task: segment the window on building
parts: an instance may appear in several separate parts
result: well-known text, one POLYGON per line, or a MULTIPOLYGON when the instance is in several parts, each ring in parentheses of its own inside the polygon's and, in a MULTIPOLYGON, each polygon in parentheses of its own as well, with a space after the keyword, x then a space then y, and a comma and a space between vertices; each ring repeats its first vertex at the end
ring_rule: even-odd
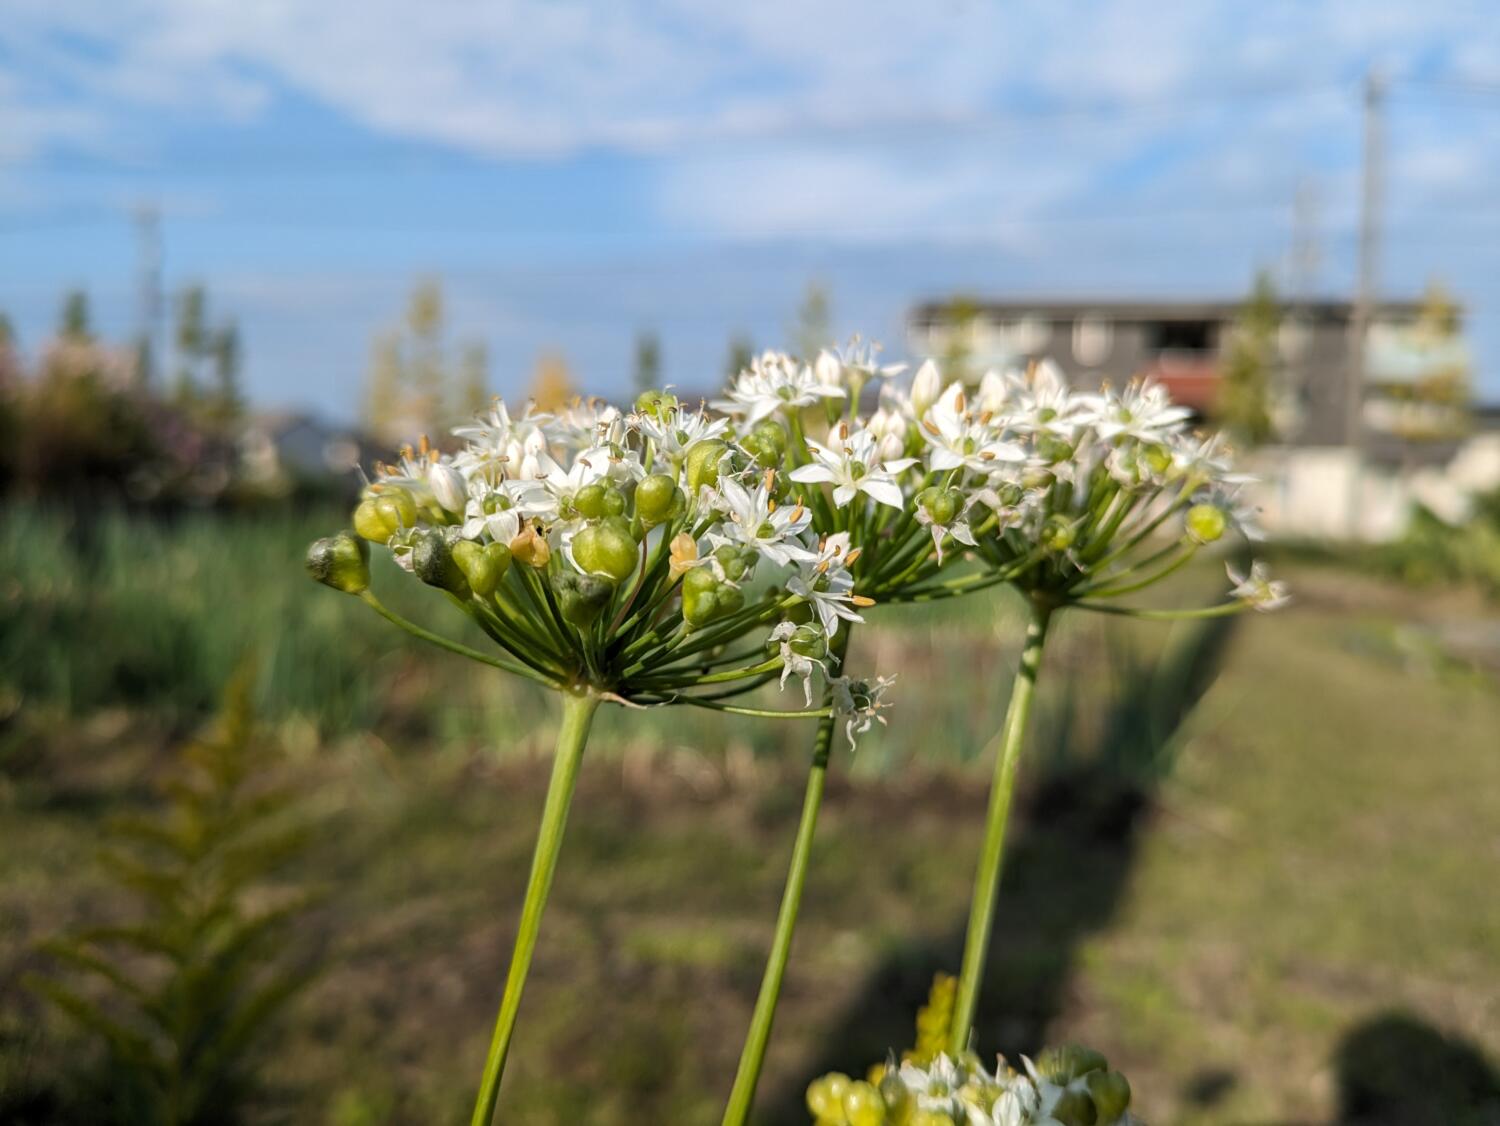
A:
POLYGON ((1101 316, 1085 315, 1074 322, 1072 336, 1072 351, 1077 362, 1086 367, 1098 366, 1108 357, 1113 341, 1112 324, 1101 316))
POLYGON ((1175 320, 1151 323, 1148 327, 1147 338, 1150 346, 1154 351, 1208 352, 1214 349, 1216 332, 1214 323, 1206 320, 1175 320))

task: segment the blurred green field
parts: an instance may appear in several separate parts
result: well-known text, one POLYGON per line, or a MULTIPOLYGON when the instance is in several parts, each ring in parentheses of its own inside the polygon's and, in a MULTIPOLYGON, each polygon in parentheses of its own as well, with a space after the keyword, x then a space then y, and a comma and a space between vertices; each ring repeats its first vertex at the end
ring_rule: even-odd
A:
MULTIPOLYGON (((1403 1123, 1460 1122, 1463 1103, 1500 1090, 1500 935, 1500 615, 1475 595, 1435 589, 1419 593, 1324 563, 1293 568, 1294 608, 1212 629, 1064 619, 1041 683, 1039 725, 1007 869, 980 1039, 1010 1053, 1069 1037, 1096 1045, 1133 1079, 1141 1112, 1153 1123, 1374 1122, 1361 1101, 1384 1089, 1403 1123)), ((128 910, 95 860, 101 822, 112 813, 153 810, 175 746, 206 720, 232 671, 249 661, 268 738, 324 829, 295 872, 330 894, 298 927, 324 971, 289 1014, 252 1121, 360 1124, 466 1122, 524 883, 555 719, 542 693, 407 640, 356 604, 301 578, 301 548, 337 515, 185 516, 164 525, 103 513, 80 519, 13 507, 0 528, 0 1122, 55 1122, 89 1046, 21 984, 44 937, 128 910)), ((589 752, 505 1091, 501 1121, 544 1124, 698 1123, 716 1120, 753 999, 797 814, 809 728, 697 713, 608 710, 589 752)), ((851 658, 899 674, 890 728, 836 761, 794 957, 762 1088, 762 1122, 796 1123, 806 1080, 833 1066, 854 1070, 909 1041, 910 1021, 934 971, 956 966, 989 774, 985 741, 1000 717, 1018 637, 1016 606, 1003 594, 956 604, 880 611, 851 658)), ((427 625, 457 630, 440 601, 381 571, 382 595, 427 625)))

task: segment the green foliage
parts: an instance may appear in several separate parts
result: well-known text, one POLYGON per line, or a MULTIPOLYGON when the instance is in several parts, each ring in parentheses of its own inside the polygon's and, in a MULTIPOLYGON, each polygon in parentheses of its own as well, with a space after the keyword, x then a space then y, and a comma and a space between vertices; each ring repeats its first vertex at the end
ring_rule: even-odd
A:
POLYGON ((466 342, 455 365, 448 347, 445 306, 441 284, 435 279, 424 279, 414 286, 401 322, 376 336, 366 388, 365 423, 375 435, 392 445, 415 440, 421 433, 438 434, 488 406, 488 356, 482 342, 466 342))
POLYGON ((1230 334, 1215 412, 1217 422, 1243 446, 1257 446, 1271 440, 1276 434, 1272 416, 1272 403, 1277 372, 1277 337, 1281 316, 1280 307, 1269 274, 1263 271, 1257 277, 1250 297, 1242 308, 1230 334))
POLYGON ((754 344, 747 336, 739 332, 730 338, 725 366, 725 376, 732 378, 749 367, 754 357, 754 344))
POLYGON ((659 338, 655 332, 644 332, 637 336, 633 377, 633 385, 637 392, 644 392, 659 386, 661 381, 661 350, 659 338))
POLYGON ((798 310, 790 335, 793 353, 805 361, 811 362, 822 349, 829 348, 835 343, 832 332, 830 301, 827 286, 816 280, 809 283, 802 303, 798 310))
POLYGON ((1373 550, 1372 557, 1378 568, 1407 582, 1420 585, 1438 582, 1473 584, 1494 598, 1500 598, 1500 488, 1476 497, 1470 518, 1459 524, 1450 524, 1423 506, 1416 506, 1406 532, 1400 540, 1373 550))
POLYGON ((104 1047, 105 1068, 100 1080, 101 1104, 89 1118, 145 1126, 225 1126, 240 1121, 260 1085, 257 1069, 281 1012, 311 978, 311 965, 290 955, 290 927, 311 903, 307 892, 272 882, 306 844, 312 823, 297 812, 289 790, 268 783, 264 748, 255 733, 248 673, 230 681, 215 734, 187 745, 166 788, 166 807, 156 814, 117 818, 110 827, 111 844, 101 858, 116 885, 138 903, 135 917, 121 923, 91 927, 44 944, 59 972, 27 979, 30 986, 98 1039, 104 1047))

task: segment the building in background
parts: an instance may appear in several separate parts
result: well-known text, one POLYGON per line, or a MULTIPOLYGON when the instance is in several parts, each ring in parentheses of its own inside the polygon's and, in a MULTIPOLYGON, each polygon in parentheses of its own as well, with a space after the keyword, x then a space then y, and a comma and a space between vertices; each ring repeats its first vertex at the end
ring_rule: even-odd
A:
MULTIPOLYGON (((1435 292, 1422 300, 1382 302, 1371 316, 1358 416, 1350 408, 1355 365, 1351 302, 1331 300, 1279 301, 1272 353, 1268 410, 1274 422, 1272 444, 1255 457, 1267 485, 1260 498, 1270 526, 1288 534, 1325 535, 1338 529, 1358 538, 1383 539, 1400 533, 1412 503, 1420 502, 1445 514, 1461 514, 1470 493, 1500 480, 1500 435, 1476 423, 1486 416, 1470 403, 1471 363, 1459 305, 1435 292)), ((908 317, 908 348, 916 357, 938 359, 962 378, 976 382, 987 369, 1010 369, 1034 360, 1051 359, 1076 389, 1146 377, 1165 385, 1177 400, 1211 423, 1220 400, 1230 343, 1247 307, 1239 301, 957 300, 923 302, 908 317)))
MULTIPOLYGON (((1218 394, 1226 345, 1244 305, 1238 301, 958 301, 919 304, 908 319, 908 344, 913 354, 955 362, 974 379, 990 368, 1006 369, 1044 358, 1056 364, 1074 387, 1092 387, 1107 381, 1118 385, 1141 375, 1166 385, 1175 400, 1211 418, 1218 394)), ((1417 434, 1461 436, 1467 402, 1431 402, 1413 391, 1470 364, 1458 309, 1450 332, 1439 339, 1422 330, 1425 301, 1391 301, 1380 304, 1371 322, 1363 425, 1373 456, 1396 452, 1396 442, 1417 434)), ((1277 401, 1273 406, 1282 443, 1301 446, 1336 446, 1350 444, 1349 383, 1353 368, 1350 325, 1353 305, 1343 300, 1281 302, 1278 342, 1277 401)))

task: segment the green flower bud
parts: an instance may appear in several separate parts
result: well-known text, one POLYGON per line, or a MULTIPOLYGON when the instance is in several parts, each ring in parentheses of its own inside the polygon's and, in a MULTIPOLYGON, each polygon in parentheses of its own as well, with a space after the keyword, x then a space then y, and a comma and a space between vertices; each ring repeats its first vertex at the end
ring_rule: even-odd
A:
POLYGON ((1131 1088, 1125 1077, 1118 1070, 1092 1071, 1087 1078, 1088 1091, 1093 1100, 1100 1126, 1111 1126, 1124 1115, 1131 1102, 1131 1088))
POLYGON ((956 1126, 953 1118, 945 1112, 925 1110, 917 1110, 909 1119, 908 1126, 956 1126))
POLYGON ((665 414, 677 408, 679 400, 675 396, 662 390, 650 389, 641 393, 638 397, 635 404, 637 410, 642 413, 658 419, 662 418, 665 414))
POLYGON ((1159 444, 1153 444, 1142 449, 1141 453, 1142 459, 1150 471, 1158 476, 1166 474, 1173 466, 1173 457, 1171 452, 1166 446, 1159 444))
POLYGON ((453 545, 452 556, 474 593, 486 597, 495 591, 510 565, 512 556, 508 545, 496 542, 482 545, 472 541, 462 540, 453 545))
POLYGON ((1107 1060, 1101 1053, 1082 1046, 1070 1044, 1042 1050, 1035 1061, 1038 1073, 1052 1082, 1063 1085, 1088 1073, 1107 1069, 1107 1060))
POLYGON ((383 488, 375 502, 376 512, 387 530, 387 537, 400 529, 413 527, 417 519, 416 507, 410 495, 403 489, 383 488))
POLYGON ((849 1084, 843 1099, 843 1109, 845 1118, 850 1126, 882 1126, 885 1119, 885 1102, 878 1089, 873 1085, 864 1081, 856 1081, 849 1084))
POLYGON ((645 527, 652 527, 666 522, 683 510, 687 499, 673 477, 663 474, 655 474, 645 478, 638 484, 635 494, 636 513, 645 527))
POLYGON ((728 580, 732 582, 740 582, 752 570, 756 559, 756 554, 752 551, 737 547, 731 544, 724 544, 715 549, 714 557, 728 580))
POLYGON ((718 581, 710 568, 700 566, 687 571, 683 578, 683 618, 691 628, 703 626, 727 612, 725 595, 729 592, 740 593, 718 581))
POLYGON ((440 532, 432 531, 415 538, 412 549, 412 572, 424 582, 464 597, 468 591, 467 581, 463 572, 455 561, 445 537, 440 532))
POLYGON ((962 507, 962 495, 956 490, 932 486, 921 491, 918 495, 917 500, 922 509, 935 524, 946 526, 958 515, 962 507))
POLYGON ((639 562, 640 552, 639 546, 629 533, 629 525, 615 517, 586 527, 576 534, 572 544, 573 557, 590 574, 603 574, 617 582, 624 581, 634 572, 639 562))
POLYGON ((615 588, 613 581, 599 575, 581 575, 571 571, 561 571, 553 576, 552 582, 564 619, 577 626, 586 627, 596 621, 609 603, 615 588))
POLYGON ((808 1087, 806 1098, 808 1109, 819 1123, 840 1123, 844 1122, 843 1101, 851 1081, 847 1075, 835 1072, 817 1079, 808 1087))
POLYGON ((1076 530, 1070 521, 1060 516, 1053 516, 1047 520, 1042 530, 1041 537, 1043 545, 1050 551, 1058 553, 1064 552, 1072 546, 1076 537, 1076 530))
POLYGON ((707 439, 696 443, 688 449, 686 458, 687 480, 690 491, 696 495, 701 487, 716 485, 718 480, 720 464, 728 450, 727 443, 717 439, 707 439))
POLYGON ((765 419, 755 425, 742 441, 741 445, 762 468, 773 468, 781 465, 789 443, 788 435, 784 427, 777 421, 770 419, 765 419))
POLYGON ((1205 503, 1199 503, 1190 507, 1185 516, 1184 521, 1186 534, 1196 543, 1205 544, 1214 542, 1221 538, 1227 527, 1227 519, 1225 513, 1217 506, 1205 503))
POLYGON ((368 544, 348 532, 341 532, 333 536, 316 540, 309 548, 306 559, 306 567, 311 577, 324 584, 346 593, 359 594, 369 588, 368 544))
POLYGON ((879 1085, 889 1116, 893 1122, 906 1122, 911 1114, 915 1101, 914 1096, 896 1074, 890 1073, 881 1078, 879 1085))
POLYGON ((353 526, 356 533, 367 541, 385 544, 389 539, 394 529, 390 528, 378 509, 376 499, 372 497, 360 502, 353 513, 353 526))
POLYGON ((1043 434, 1037 441, 1037 452, 1046 461, 1053 464, 1061 462, 1071 457, 1073 453, 1073 445, 1053 434, 1043 434))

